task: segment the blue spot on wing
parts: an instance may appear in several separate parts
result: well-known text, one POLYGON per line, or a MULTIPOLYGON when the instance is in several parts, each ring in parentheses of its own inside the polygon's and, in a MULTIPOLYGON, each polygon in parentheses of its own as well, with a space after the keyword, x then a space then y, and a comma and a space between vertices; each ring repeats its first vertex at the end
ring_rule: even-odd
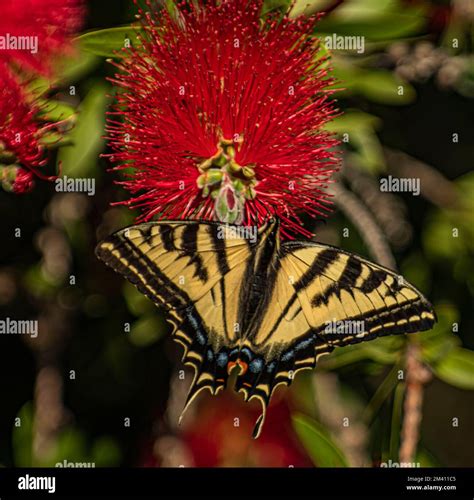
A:
POLYGON ((313 343, 313 339, 311 338, 304 340, 299 343, 295 346, 295 350, 302 350, 309 346, 313 343))
POLYGON ((217 355, 217 365, 220 367, 225 367, 228 361, 228 357, 227 353, 223 352, 222 352, 217 355))
POLYGON ((287 352, 281 357, 281 360, 284 362, 291 360, 294 356, 294 352, 295 351, 291 350, 287 352))
POLYGON ((254 359, 249 365, 249 370, 253 373, 258 373, 262 371, 264 364, 262 360, 260 359, 254 359))
POLYGON ((273 371, 276 366, 276 362, 274 361, 273 361, 267 365, 267 372, 271 373, 273 371))
POLYGON ((194 329, 196 333, 197 340, 200 345, 205 345, 206 343, 206 338, 202 331, 200 322, 195 318, 191 311, 188 310, 186 316, 189 322, 194 329))

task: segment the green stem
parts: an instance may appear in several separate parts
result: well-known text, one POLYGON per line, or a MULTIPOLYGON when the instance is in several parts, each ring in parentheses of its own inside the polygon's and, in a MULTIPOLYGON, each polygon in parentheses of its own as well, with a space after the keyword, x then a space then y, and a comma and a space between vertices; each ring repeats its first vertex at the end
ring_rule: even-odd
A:
POLYGON ((390 458, 396 461, 398 458, 398 452, 400 441, 400 430, 401 426, 402 412, 405 390, 405 383, 403 382, 398 384, 394 392, 392 413, 391 428, 390 439, 389 454, 390 458))
POLYGON ((395 364, 391 370, 377 390, 367 406, 364 412, 362 417, 363 421, 369 424, 372 422, 376 414, 379 410, 384 402, 389 396, 397 384, 398 380, 397 375, 399 369, 399 365, 395 364))
POLYGON ((338 355, 333 358, 321 361, 320 365, 317 367, 322 371, 331 371, 336 369, 356 362, 361 361, 367 358, 367 353, 361 350, 355 350, 349 352, 343 353, 338 355))

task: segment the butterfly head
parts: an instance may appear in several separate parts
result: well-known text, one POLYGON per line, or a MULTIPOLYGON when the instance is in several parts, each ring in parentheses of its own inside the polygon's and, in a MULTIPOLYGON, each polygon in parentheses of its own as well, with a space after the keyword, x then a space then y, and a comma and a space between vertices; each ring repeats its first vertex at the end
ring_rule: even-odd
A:
POLYGON ((274 241, 278 239, 279 235, 280 225, 280 219, 276 217, 268 217, 265 221, 263 225, 259 227, 258 232, 260 241, 270 239, 274 241))
POLYGON ((280 219, 277 217, 273 216, 269 216, 265 221, 263 227, 264 227, 272 231, 278 231, 280 226, 280 219))

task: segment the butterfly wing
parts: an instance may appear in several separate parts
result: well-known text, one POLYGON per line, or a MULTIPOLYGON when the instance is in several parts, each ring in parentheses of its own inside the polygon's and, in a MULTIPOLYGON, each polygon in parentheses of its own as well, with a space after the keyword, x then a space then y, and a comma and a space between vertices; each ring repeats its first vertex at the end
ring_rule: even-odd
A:
POLYGON ((419 291, 392 271, 360 257, 332 247, 310 242, 287 242, 282 245, 273 264, 275 268, 272 280, 268 284, 268 293, 243 344, 251 354, 250 364, 258 360, 259 370, 249 370, 238 379, 237 388, 247 399, 258 398, 263 405, 263 414, 256 425, 255 435, 259 434, 272 392, 280 384, 289 385, 298 371, 314 367, 319 356, 330 352, 336 347, 368 340, 385 335, 415 332, 431 328, 436 320, 432 307, 419 291))
POLYGON ((96 253, 99 258, 126 278, 167 313, 167 318, 174 326, 174 339, 184 346, 183 361, 194 368, 195 376, 190 390, 186 408, 200 391, 207 388, 215 394, 225 386, 228 377, 227 368, 229 353, 240 341, 240 332, 234 327, 240 323, 240 299, 246 295, 247 281, 243 277, 255 251, 257 240, 253 242, 236 234, 229 238, 229 231, 223 232, 226 226, 210 222, 176 221, 164 221, 147 223, 130 227, 120 231, 107 238, 97 246, 96 253))

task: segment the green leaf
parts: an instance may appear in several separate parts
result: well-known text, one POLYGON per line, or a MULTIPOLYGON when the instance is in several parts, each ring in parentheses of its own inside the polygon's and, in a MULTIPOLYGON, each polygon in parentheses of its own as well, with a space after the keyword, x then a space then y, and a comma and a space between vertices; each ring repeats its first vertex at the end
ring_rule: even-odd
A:
POLYGON ((348 467, 348 462, 343 453, 333 441, 328 432, 316 421, 306 416, 299 414, 295 414, 292 418, 293 427, 302 443, 315 465, 319 467, 348 467))
POLYGON ((375 130, 380 127, 381 121, 378 117, 356 110, 350 110, 328 123, 325 127, 326 130, 337 133, 344 143, 348 143, 357 152, 351 154, 357 158, 357 163, 363 168, 372 173, 379 173, 385 171, 385 161, 382 147, 375 130))
POLYGON ((420 343, 422 360, 428 364, 435 364, 445 358, 451 350, 457 347, 461 343, 458 337, 455 333, 455 325, 457 325, 459 320, 459 312, 454 304, 444 303, 434 305, 438 321, 431 330, 417 334, 417 341, 420 343))
POLYGON ((120 460, 121 453, 119 448, 116 443, 112 438, 108 437, 100 437, 94 444, 92 448, 91 456, 92 460, 96 467, 106 467, 117 466, 120 460))
POLYGON ((133 323, 130 333, 130 342, 136 346, 143 347, 150 345, 157 341, 167 329, 166 321, 155 313, 149 315, 142 317, 133 323))
POLYGON ((49 80, 43 77, 39 77, 30 81, 26 86, 27 91, 37 98, 38 98, 49 92, 51 89, 53 84, 52 80, 49 80))
POLYGON ((441 360, 437 363, 431 366, 437 377, 449 384, 462 389, 474 390, 474 352, 470 350, 462 348, 456 348, 451 351, 441 360))
POLYGON ((56 77, 53 83, 57 85, 58 84, 64 85, 65 83, 74 82, 80 79, 89 73, 98 63, 100 59, 94 55, 85 51, 78 47, 78 54, 74 54, 74 56, 63 59, 58 64, 58 69, 56 77))
POLYGON ((468 252, 466 241, 467 231, 465 231, 464 222, 463 218, 458 215, 457 220, 457 225, 453 226, 453 220, 446 211, 437 210, 430 215, 425 225, 423 233, 423 245, 426 255, 434 259, 459 260, 462 255, 468 252), (459 228, 459 237, 453 237, 453 227, 459 228))
POLYGON ((54 122, 65 120, 69 118, 74 115, 76 111, 74 107, 64 102, 52 100, 46 100, 40 99, 38 101, 41 110, 39 114, 39 117, 47 121, 54 122))
POLYGON ((340 88, 345 90, 337 92, 338 97, 347 94, 356 94, 361 95, 374 102, 383 104, 394 105, 405 105, 414 101, 416 97, 416 93, 413 87, 390 71, 384 70, 360 68, 351 63, 348 58, 338 57, 333 57, 334 68, 333 75, 338 81, 334 88, 340 88))
POLYGON ((302 15, 309 16, 317 12, 325 9, 332 4, 332 0, 295 0, 292 7, 290 17, 294 18, 298 17, 302 15))
POLYGON ((392 0, 353 0, 343 4, 329 15, 321 20, 316 27, 317 32, 350 36, 363 36, 369 40, 383 40, 396 39, 419 33, 421 32, 426 23, 424 6, 417 6, 411 7, 392 0))
POLYGON ((356 85, 357 92, 367 97, 373 101, 384 104, 401 105, 407 104, 412 102, 416 99, 416 94, 414 88, 410 84, 399 78, 389 71, 379 70, 361 70, 356 85))
POLYGON ((104 133, 105 117, 105 112, 107 101, 106 93, 107 89, 106 85, 101 83, 94 86, 87 95, 79 108, 79 115, 75 126, 69 135, 72 145, 61 147, 58 154, 58 165, 61 161, 61 172, 71 178, 84 177, 92 175, 94 171, 98 155, 102 150, 104 145, 104 141, 102 137, 104 133))
POLYGON ((398 383, 398 372, 400 367, 395 364, 383 381, 379 386, 365 409, 362 417, 365 422, 371 423, 375 416, 386 400, 392 393, 398 383))
POLYGON ((78 80, 91 71, 100 59, 93 55, 82 50, 77 49, 79 53, 74 54, 74 56, 60 59, 55 63, 55 74, 49 78, 39 77, 34 79, 27 85, 27 89, 36 97, 38 98, 46 94, 56 88, 78 80))
POLYGON ((81 49, 98 56, 107 57, 120 57, 119 51, 125 47, 141 43, 138 37, 140 28, 128 25, 125 26, 100 30, 89 32, 79 36, 76 40, 80 43, 81 49))
POLYGON ((128 310, 134 315, 138 317, 156 311, 156 307, 150 299, 143 294, 138 291, 135 286, 128 282, 125 282, 122 288, 122 294, 126 302, 128 310))
POLYGON ((420 467, 442 467, 443 465, 437 458, 426 449, 421 447, 418 452, 416 456, 416 460, 420 465, 420 467))
POLYGON ((347 346, 342 349, 337 349, 328 356, 322 358, 318 367, 325 371, 337 369, 360 361, 371 360, 381 364, 395 364, 398 360, 404 348, 404 337, 385 337, 376 339, 370 342, 361 343, 347 346))
POLYGON ((380 118, 370 114, 354 109, 349 109, 341 115, 330 121, 324 128, 329 131, 337 133, 341 135, 345 133, 351 133, 361 129, 368 129, 373 130, 379 128, 381 124, 380 118))
POLYGON ((283 13, 287 11, 291 4, 291 0, 265 0, 263 4, 262 11, 262 15, 264 15, 270 12, 278 10, 282 12, 283 13))
POLYGON ((392 40, 420 33, 426 22, 424 18, 417 15, 403 14, 389 14, 382 14, 373 19, 365 21, 359 20, 358 21, 346 20, 337 21, 328 17, 327 20, 322 20, 317 27, 318 34, 334 33, 344 36, 364 36, 368 39, 373 41, 392 40))
POLYGON ((60 133, 53 130, 50 130, 39 139, 42 145, 49 149, 54 149, 58 148, 62 146, 70 145, 71 143, 68 138, 64 136, 60 133))
POLYGON ((27 402, 20 410, 17 416, 19 425, 14 425, 12 433, 12 440, 14 463, 15 467, 32 467, 33 465, 32 445, 33 439, 33 402, 27 402))
POLYGON ((87 446, 85 434, 75 427, 65 427, 59 434, 51 454, 45 461, 44 466, 52 467, 59 463, 61 463, 65 460, 67 462, 88 462, 87 446))

